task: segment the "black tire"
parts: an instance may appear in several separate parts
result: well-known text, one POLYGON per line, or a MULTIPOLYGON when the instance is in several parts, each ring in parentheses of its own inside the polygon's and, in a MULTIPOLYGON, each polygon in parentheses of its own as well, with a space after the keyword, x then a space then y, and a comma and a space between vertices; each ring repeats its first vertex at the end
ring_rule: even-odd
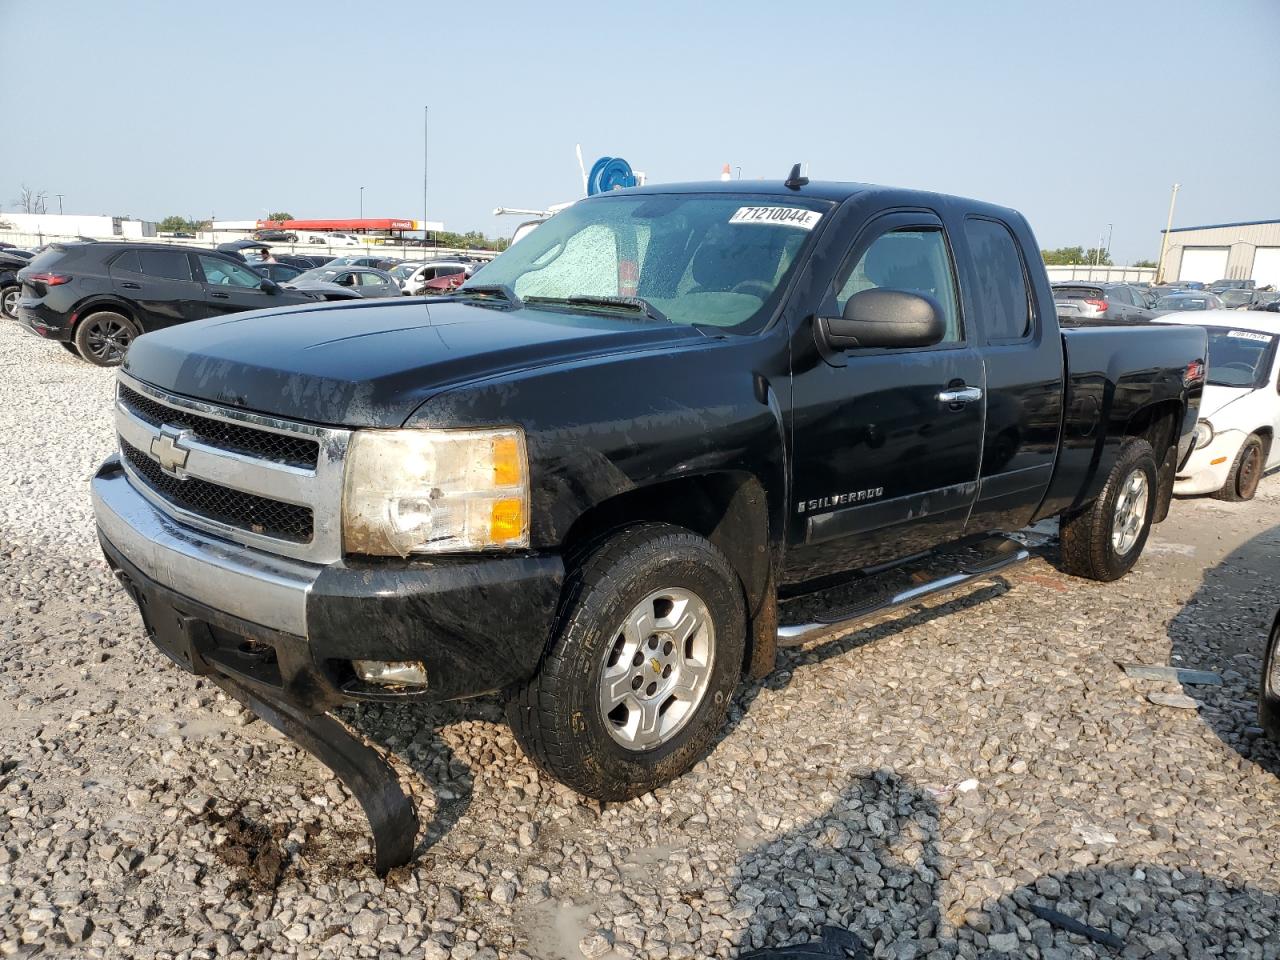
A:
POLYGON ((1158 498, 1158 472, 1155 456, 1149 443, 1141 439, 1130 439, 1125 443, 1100 495, 1082 511, 1062 516, 1060 527, 1060 553, 1063 568, 1072 575, 1105 582, 1117 580, 1126 574, 1138 560, 1149 535, 1158 498), (1113 541, 1118 510, 1126 511, 1130 500, 1125 488, 1138 473, 1145 483, 1145 506, 1133 517, 1140 524, 1131 543, 1118 545, 1113 541))
POLYGON ((17 319, 17 314, 16 310, 17 300, 20 294, 21 285, 8 285, 0 289, 0 314, 6 318, 11 319, 17 319))
POLYGON ((139 334, 139 330, 132 320, 122 314, 112 311, 101 311, 82 318, 77 327, 74 338, 76 351, 81 358, 95 365, 106 367, 118 366, 122 362, 129 345, 139 334))
POLYGON ((1222 489, 1213 494, 1218 499, 1230 502, 1240 502, 1252 500, 1255 495, 1264 470, 1266 449, 1262 439, 1255 434, 1249 436, 1243 444, 1234 461, 1227 480, 1222 489))
MULTIPOLYGON (((746 634, 746 616, 740 580, 725 556, 706 539, 680 527, 652 522, 627 528, 609 538, 570 570, 551 646, 536 676, 510 695, 506 705, 508 721, 523 751, 547 774, 584 795, 605 801, 623 801, 645 793, 677 778, 701 759, 720 729, 742 672, 746 634), (624 622, 654 593, 669 589, 686 591, 704 604, 713 633, 707 682, 699 699, 667 740, 646 749, 632 749, 620 743, 606 724, 615 723, 600 704, 607 659, 621 646, 624 622)), ((642 659, 634 670, 647 673, 651 661, 657 678, 657 660, 642 659)))

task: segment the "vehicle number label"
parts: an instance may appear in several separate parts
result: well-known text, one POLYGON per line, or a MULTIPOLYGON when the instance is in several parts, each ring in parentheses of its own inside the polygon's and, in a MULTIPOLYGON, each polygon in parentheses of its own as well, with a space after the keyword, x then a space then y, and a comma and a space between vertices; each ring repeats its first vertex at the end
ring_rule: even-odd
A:
POLYGON ((1227 333, 1229 337, 1256 341, 1264 343, 1269 343, 1273 337, 1267 335, 1248 331, 1232 330, 1227 333))
POLYGON ((802 208, 781 206, 746 206, 740 208, 730 217, 729 224, 749 224, 782 225, 810 231, 822 217, 820 212, 802 208))

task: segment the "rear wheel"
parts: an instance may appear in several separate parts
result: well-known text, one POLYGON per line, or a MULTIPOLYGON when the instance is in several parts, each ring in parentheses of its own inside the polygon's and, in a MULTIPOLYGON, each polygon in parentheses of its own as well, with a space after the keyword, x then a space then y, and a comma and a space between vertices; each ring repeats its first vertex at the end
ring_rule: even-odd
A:
POLYGON ((645 524, 626 529, 608 540, 570 573, 558 631, 538 674, 508 699, 507 717, 524 752, 546 773, 581 793, 601 800, 621 801, 643 794, 681 775, 703 756, 724 720, 743 665, 746 619, 740 582, 725 556, 704 538, 684 529, 664 524, 645 524))
POLYGON ((1150 443, 1141 439, 1130 439, 1123 447, 1100 495, 1085 510, 1062 516, 1060 530, 1061 561, 1066 571, 1074 575, 1105 582, 1119 579, 1132 568, 1141 554, 1149 534, 1158 496, 1158 478, 1156 461, 1150 443))
POLYGON ((17 319, 17 305, 21 289, 19 285, 10 285, 0 289, 0 315, 10 319, 17 319))
POLYGON ((1227 480, 1222 489, 1215 494, 1216 498, 1231 502, 1250 501, 1255 495, 1264 470, 1265 449, 1262 439, 1256 435, 1250 435, 1245 441, 1237 455, 1227 480))
POLYGON ((104 310, 90 315, 80 320, 76 330, 74 340, 77 353, 85 360, 99 366, 116 366, 121 363, 130 344, 139 334, 138 328, 130 319, 119 313, 104 310))

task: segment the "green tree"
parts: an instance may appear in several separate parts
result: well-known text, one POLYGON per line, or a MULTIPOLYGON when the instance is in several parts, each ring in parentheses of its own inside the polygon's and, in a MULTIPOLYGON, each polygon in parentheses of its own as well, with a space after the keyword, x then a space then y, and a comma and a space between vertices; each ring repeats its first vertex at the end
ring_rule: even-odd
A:
POLYGON ((1112 266, 1113 262, 1105 249, 1090 248, 1085 251, 1083 263, 1101 266, 1112 266))
POLYGON ((1143 259, 1130 264, 1134 267, 1141 268, 1156 268, 1157 264, 1153 260, 1143 259))
POLYGON ((1071 265, 1084 263, 1084 251, 1081 246, 1056 248, 1052 250, 1042 250, 1042 257, 1045 265, 1071 265))
POLYGON ((269 221, 276 222, 296 219, 291 213, 283 211, 269 213, 267 218, 269 221))
POLYGON ((187 230, 189 221, 185 218, 177 215, 169 215, 157 224, 158 230, 162 232, 175 232, 187 230))

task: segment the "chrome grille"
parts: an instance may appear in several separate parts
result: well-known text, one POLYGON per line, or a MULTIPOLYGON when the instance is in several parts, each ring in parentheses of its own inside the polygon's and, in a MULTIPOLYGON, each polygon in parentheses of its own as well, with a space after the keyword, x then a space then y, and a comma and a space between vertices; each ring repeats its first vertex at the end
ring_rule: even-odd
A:
POLYGON ((122 385, 118 395, 120 402, 138 417, 157 427, 167 423, 189 430, 194 437, 209 445, 268 460, 302 467, 315 468, 320 445, 313 439, 258 430, 198 415, 189 411, 174 409, 122 385))
POLYGON ((274 418, 169 394, 119 371, 115 418, 122 460, 132 485, 158 508, 183 524, 280 555, 320 563, 332 562, 342 556, 340 516, 344 459, 351 432, 274 418))
POLYGON ((121 438, 120 445, 123 457, 156 493, 180 507, 206 517, 252 532, 305 544, 312 539, 313 518, 312 509, 246 493, 195 478, 179 478, 165 474, 158 463, 148 455, 121 438))

